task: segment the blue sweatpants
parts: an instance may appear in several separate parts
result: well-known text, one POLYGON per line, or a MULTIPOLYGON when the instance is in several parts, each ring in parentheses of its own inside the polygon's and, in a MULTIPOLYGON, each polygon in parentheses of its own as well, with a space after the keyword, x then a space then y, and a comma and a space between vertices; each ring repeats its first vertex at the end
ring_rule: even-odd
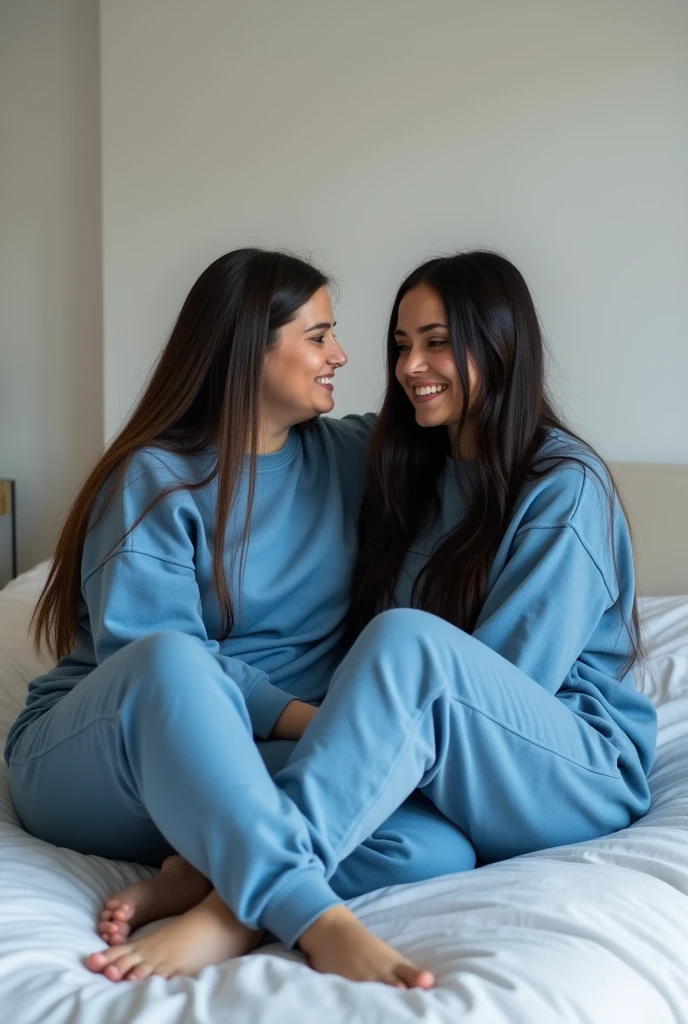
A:
POLYGON ((645 777, 629 756, 620 757, 619 746, 486 646, 440 619, 415 610, 395 610, 374 619, 338 668, 322 707, 289 758, 272 779, 255 743, 241 694, 194 638, 169 631, 134 642, 109 658, 18 737, 10 764, 11 795, 27 830, 54 843, 106 856, 157 862, 173 848, 206 875, 241 921, 267 928, 290 946, 323 911, 345 897, 385 885, 472 867, 476 853, 483 862, 610 833, 646 811, 649 801, 645 777), (453 823, 439 818, 429 801, 453 823))
POLYGON ((28 832, 51 843, 86 853, 156 865, 176 850, 208 877, 240 918, 256 926, 262 924, 287 941, 296 940, 303 915, 295 893, 296 914, 287 913, 288 927, 280 927, 279 898, 277 916, 264 913, 266 904, 302 875, 316 878, 313 919, 328 906, 386 886, 418 881, 475 867, 475 852, 466 837, 420 793, 415 792, 333 869, 326 884, 323 866, 312 852, 309 832, 301 814, 272 782, 271 775, 284 765, 297 744, 289 741, 254 742, 242 694, 195 639, 178 632, 162 632, 129 644, 102 663, 19 736, 10 760, 10 783, 15 808, 28 832))

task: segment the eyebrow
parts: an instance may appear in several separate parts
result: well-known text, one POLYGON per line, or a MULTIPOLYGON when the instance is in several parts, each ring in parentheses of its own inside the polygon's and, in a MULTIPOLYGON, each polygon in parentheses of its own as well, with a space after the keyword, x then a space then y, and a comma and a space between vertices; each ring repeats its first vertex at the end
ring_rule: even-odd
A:
POLYGON ((336 326, 336 321, 333 323, 325 322, 314 325, 310 328, 309 328, 303 333, 309 333, 316 330, 327 330, 336 326))
MULTIPOLYGON (((437 322, 433 323, 430 323, 417 328, 417 333, 425 333, 438 328, 448 330, 448 325, 437 322)), ((406 337, 407 335, 405 331, 397 328, 394 333, 396 337, 397 335, 406 337)))

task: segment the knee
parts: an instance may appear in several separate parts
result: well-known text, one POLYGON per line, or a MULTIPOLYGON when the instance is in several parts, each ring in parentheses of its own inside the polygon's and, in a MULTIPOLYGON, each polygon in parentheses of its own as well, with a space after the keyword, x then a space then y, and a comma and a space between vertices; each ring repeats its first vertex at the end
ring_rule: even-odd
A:
POLYGON ((477 642, 472 636, 443 618, 423 610, 412 608, 395 608, 381 612, 370 621, 359 636, 363 638, 393 642, 396 646, 400 643, 415 643, 428 640, 441 641, 446 640, 455 646, 463 641, 469 645, 477 642))
POLYGON ((340 667, 341 673, 347 680, 340 685, 350 688, 352 679, 360 678, 366 687, 375 686, 387 692, 391 691, 410 706, 456 686, 456 663, 471 658, 471 648, 480 642, 471 636, 438 616, 418 609, 398 608, 382 612, 368 623, 340 667))
POLYGON ((170 630, 153 633, 132 642, 116 655, 120 660, 116 671, 125 693, 118 698, 120 715, 127 720, 160 722, 162 714, 178 722, 193 723, 216 715, 219 708, 224 715, 231 705, 246 727, 251 727, 243 694, 238 682, 227 674, 217 659, 207 650, 202 641, 182 632, 170 630))
POLYGON ((182 674, 188 674, 190 668, 198 672, 199 662, 211 657, 198 639, 182 632, 173 630, 165 630, 150 634, 131 643, 128 648, 128 653, 144 676, 151 680, 175 678, 182 674))
POLYGON ((237 705, 244 703, 238 686, 226 676, 219 664, 205 648, 200 640, 182 632, 170 630, 153 633, 133 642, 126 649, 126 660, 125 675, 129 700, 151 704, 156 708, 168 705, 178 707, 189 701, 201 703, 205 695, 220 689, 226 697, 231 697, 237 705))
POLYGON ((436 616, 421 610, 410 608, 394 608, 382 612, 375 616, 366 626, 360 635, 359 641, 369 644, 390 644, 396 647, 401 643, 414 642, 423 637, 427 636, 430 631, 436 628, 436 624, 443 621, 436 616))
POLYGON ((360 645, 359 650, 380 654, 390 652, 405 666, 415 665, 419 667, 432 663, 436 668, 446 667, 453 656, 469 657, 472 647, 480 643, 474 637, 440 617, 422 610, 409 608, 398 608, 384 611, 371 620, 361 633, 356 643, 360 645))

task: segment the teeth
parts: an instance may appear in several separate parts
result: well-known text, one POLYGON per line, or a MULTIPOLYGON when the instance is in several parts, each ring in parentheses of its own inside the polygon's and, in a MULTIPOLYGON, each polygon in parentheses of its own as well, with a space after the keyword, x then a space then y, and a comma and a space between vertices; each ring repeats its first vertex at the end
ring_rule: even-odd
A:
POLYGON ((422 387, 414 387, 414 391, 417 396, 422 396, 432 394, 439 393, 447 389, 449 385, 441 384, 439 385, 433 385, 422 387))
POLYGON ((315 378, 315 382, 321 384, 333 384, 333 377, 319 377, 315 378))

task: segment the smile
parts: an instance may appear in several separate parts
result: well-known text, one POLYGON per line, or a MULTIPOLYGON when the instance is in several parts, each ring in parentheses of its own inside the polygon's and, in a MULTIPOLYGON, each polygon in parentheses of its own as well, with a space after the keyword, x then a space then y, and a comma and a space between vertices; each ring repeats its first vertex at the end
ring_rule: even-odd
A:
POLYGON ((333 390, 334 385, 333 383, 334 379, 332 376, 328 377, 323 376, 315 378, 315 383, 320 385, 329 390, 333 390))
POLYGON ((444 392, 450 386, 447 384, 435 384, 424 386, 412 387, 416 400, 421 399, 429 400, 444 392))
POLYGON ((438 393, 447 389, 449 385, 445 384, 439 384, 435 385, 415 387, 413 389, 417 396, 421 396, 425 395, 438 393))

